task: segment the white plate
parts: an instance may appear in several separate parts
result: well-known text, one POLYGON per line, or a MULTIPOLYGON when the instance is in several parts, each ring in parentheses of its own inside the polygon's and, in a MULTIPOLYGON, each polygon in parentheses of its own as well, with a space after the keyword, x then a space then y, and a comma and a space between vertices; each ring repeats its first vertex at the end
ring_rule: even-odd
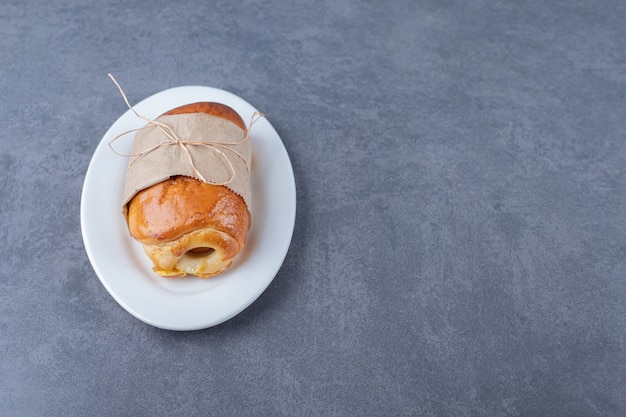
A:
MULTIPOLYGON (((291 163, 281 139, 266 118, 259 119, 250 130, 253 149, 253 163, 251 180, 252 196, 252 224, 246 245, 229 269, 220 275, 205 280, 194 277, 167 279, 156 275, 140 244, 130 237, 121 212, 121 201, 128 159, 113 153, 107 144, 116 136, 125 131, 141 127, 146 123, 128 110, 109 129, 97 147, 87 171, 81 197, 81 225, 84 244, 91 263, 101 282, 114 299, 128 312, 145 323, 168 330, 195 330, 210 327, 226 321, 242 311, 258 298, 271 282, 282 265, 291 241, 295 220, 296 205, 295 182, 291 163)), ((133 106, 138 113, 154 119, 167 110, 185 104, 201 101, 211 101, 223 103, 235 109, 245 121, 249 121, 256 109, 242 99, 226 91, 202 86, 185 86, 162 91, 133 106)), ((128 134, 113 144, 118 152, 129 153, 134 134, 128 134)), ((120 96, 120 106, 125 105, 120 96)))

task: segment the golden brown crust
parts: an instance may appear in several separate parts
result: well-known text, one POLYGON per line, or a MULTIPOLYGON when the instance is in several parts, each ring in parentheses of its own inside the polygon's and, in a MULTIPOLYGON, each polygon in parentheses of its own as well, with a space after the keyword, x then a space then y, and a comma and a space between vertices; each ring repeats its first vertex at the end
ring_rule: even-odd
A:
POLYGON ((190 114, 191 113, 205 113, 226 119, 234 123, 243 130, 247 130, 246 125, 239 115, 230 107, 220 103, 210 102, 197 102, 178 107, 164 113, 163 115, 190 114))
POLYGON ((238 241, 244 243, 249 225, 249 219, 248 210, 243 198, 224 186, 205 183, 196 179, 182 176, 176 176, 139 192, 130 202, 128 211, 129 227, 132 236, 141 243, 152 244, 167 242, 177 239, 185 234, 200 228, 211 227, 223 232, 231 234, 238 241))
MULTIPOLYGON (((138 192, 128 203, 128 224, 131 235, 144 245, 144 249, 153 262, 155 271, 161 275, 170 277, 192 274, 202 277, 212 276, 226 269, 245 244, 251 220, 249 210, 243 198, 225 186, 205 183, 192 177, 176 176, 138 192), (205 252, 194 254, 194 250, 205 252)), ((229 107, 218 103, 202 103, 185 105, 169 111, 164 115, 202 112, 226 118, 245 130, 245 124, 236 112, 229 107)))

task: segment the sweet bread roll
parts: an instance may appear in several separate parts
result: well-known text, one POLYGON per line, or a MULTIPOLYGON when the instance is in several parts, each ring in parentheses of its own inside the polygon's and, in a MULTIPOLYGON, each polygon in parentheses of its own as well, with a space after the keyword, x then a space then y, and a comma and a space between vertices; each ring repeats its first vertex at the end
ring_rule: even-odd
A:
MULTIPOLYGON (((127 219, 131 236, 142 244, 145 251, 154 264, 153 270, 163 277, 178 277, 188 275, 195 275, 204 279, 221 273, 231 265, 235 257, 244 247, 251 222, 250 212, 243 198, 224 185, 215 185, 185 176, 175 176, 138 192, 127 204, 127 219)), ((217 103, 202 102, 182 106, 169 111, 163 115, 194 113, 205 113, 229 120, 245 131, 246 127, 240 116, 230 107, 217 103)))

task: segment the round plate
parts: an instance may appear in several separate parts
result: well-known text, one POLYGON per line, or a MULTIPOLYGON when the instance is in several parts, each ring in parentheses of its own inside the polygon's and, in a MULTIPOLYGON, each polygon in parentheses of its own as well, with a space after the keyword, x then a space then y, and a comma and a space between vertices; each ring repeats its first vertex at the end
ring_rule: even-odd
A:
MULTIPOLYGON (((252 224, 245 247, 228 270, 213 278, 203 279, 192 277, 170 279, 161 277, 152 271, 152 264, 139 243, 130 236, 121 211, 121 202, 128 159, 117 155, 109 147, 109 142, 122 132, 142 127, 146 124, 128 109, 110 128, 97 146, 87 171, 82 191, 81 206, 81 225, 84 244, 91 263, 102 284, 116 301, 128 312, 145 323, 168 330, 196 330, 210 327, 226 321, 242 311, 258 298, 271 282, 282 265, 291 241, 295 221, 296 203, 295 181, 290 160, 281 139, 267 119, 263 118, 256 122, 250 131, 253 154, 251 178, 252 200, 252 224)), ((140 115, 153 119, 172 108, 199 101, 211 101, 226 104, 238 112, 244 121, 249 121, 256 109, 234 94, 215 88, 200 86, 183 86, 162 91, 133 106, 140 115)), ((132 132, 113 143, 118 152, 129 153, 134 136, 132 132)))

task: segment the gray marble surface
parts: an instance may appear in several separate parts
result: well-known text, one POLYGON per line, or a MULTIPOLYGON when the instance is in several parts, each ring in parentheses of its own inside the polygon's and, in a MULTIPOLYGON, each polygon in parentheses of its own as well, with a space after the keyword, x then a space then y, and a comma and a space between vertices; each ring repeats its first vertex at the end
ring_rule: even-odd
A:
POLYGON ((0 185, 0 416, 626 416, 626 3, 620 0, 534 1, 295 1, 133 2, 5 0, 0 4, 0 185), (102 286, 86 256, 80 230, 80 198, 85 173, 95 148, 107 129, 126 109, 106 73, 111 72, 123 83, 132 102, 179 85, 208 85, 234 92, 265 112, 285 143, 295 171, 298 209, 293 240, 283 266, 267 291, 243 313, 216 327, 196 332, 171 332, 148 326, 123 310, 102 286))

